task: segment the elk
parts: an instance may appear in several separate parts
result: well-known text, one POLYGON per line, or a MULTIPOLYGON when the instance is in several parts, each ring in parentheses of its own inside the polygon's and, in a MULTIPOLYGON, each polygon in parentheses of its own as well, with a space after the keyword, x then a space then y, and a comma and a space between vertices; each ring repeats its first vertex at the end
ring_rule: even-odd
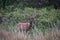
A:
POLYGON ((26 32, 30 30, 31 29, 34 18, 30 18, 27 22, 23 23, 24 22, 19 22, 18 25, 19 30, 22 31, 26 31, 26 32))
POLYGON ((38 17, 37 16, 37 14, 35 17, 29 18, 27 22, 23 23, 24 22, 19 22, 18 25, 19 30, 22 31, 22 30, 28 32, 26 31, 30 31, 32 27, 33 21, 34 23, 34 18, 38 17))

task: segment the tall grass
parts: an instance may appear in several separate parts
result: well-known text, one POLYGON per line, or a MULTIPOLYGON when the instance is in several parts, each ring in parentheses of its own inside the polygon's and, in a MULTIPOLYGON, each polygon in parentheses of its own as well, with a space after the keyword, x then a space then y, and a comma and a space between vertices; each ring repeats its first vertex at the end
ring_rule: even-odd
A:
POLYGON ((40 34, 38 34, 33 35, 35 36, 31 35, 25 33, 19 32, 14 34, 4 30, 0 30, 0 40, 60 40, 60 30, 59 30, 56 28, 52 28, 50 31, 46 32, 46 34, 45 35, 41 34, 41 32, 38 33, 40 34))
POLYGON ((46 39, 44 40, 60 40, 60 28, 59 30, 55 28, 52 28, 54 29, 50 29, 52 30, 50 31, 47 33, 46 33, 44 38, 46 39))

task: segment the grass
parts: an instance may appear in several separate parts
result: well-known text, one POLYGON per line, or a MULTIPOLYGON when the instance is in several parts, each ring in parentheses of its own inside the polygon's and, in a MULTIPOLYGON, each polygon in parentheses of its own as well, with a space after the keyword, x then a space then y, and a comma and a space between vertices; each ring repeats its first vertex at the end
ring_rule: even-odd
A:
POLYGON ((0 30, 0 40, 60 40, 60 30, 57 29, 57 28, 53 28, 49 31, 45 33, 47 34, 43 35, 42 35, 40 31, 39 34, 38 34, 33 35, 35 36, 31 35, 24 33, 19 32, 14 34, 4 30, 0 30))

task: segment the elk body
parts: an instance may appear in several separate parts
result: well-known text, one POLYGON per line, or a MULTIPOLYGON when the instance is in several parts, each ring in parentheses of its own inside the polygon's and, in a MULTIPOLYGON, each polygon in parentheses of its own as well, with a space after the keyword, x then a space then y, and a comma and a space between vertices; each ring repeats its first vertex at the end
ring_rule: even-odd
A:
POLYGON ((34 18, 29 19, 26 23, 25 21, 25 23, 21 22, 18 23, 18 27, 20 31, 26 31, 26 32, 30 30, 32 27, 32 25, 34 18))

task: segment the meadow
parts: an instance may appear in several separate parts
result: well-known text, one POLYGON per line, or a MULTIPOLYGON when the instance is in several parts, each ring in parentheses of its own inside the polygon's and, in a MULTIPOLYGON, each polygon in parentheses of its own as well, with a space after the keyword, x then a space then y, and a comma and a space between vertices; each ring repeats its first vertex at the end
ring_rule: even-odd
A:
POLYGON ((52 7, 46 7, 38 9, 34 8, 25 7, 24 10, 19 8, 15 8, 13 9, 12 10, 13 6, 8 6, 10 7, 6 7, 8 8, 4 10, 0 9, 1 10, 0 13, 0 18, 1 16, 3 21, 0 25, 0 40, 59 40, 60 38, 60 34, 59 36, 60 32, 60 10, 58 9, 56 10, 52 7), (27 33, 17 32, 18 28, 17 24, 20 22, 26 22, 28 19, 29 18, 35 17, 36 14, 38 16, 35 18, 34 19, 32 26, 32 28, 29 34, 27 33))

